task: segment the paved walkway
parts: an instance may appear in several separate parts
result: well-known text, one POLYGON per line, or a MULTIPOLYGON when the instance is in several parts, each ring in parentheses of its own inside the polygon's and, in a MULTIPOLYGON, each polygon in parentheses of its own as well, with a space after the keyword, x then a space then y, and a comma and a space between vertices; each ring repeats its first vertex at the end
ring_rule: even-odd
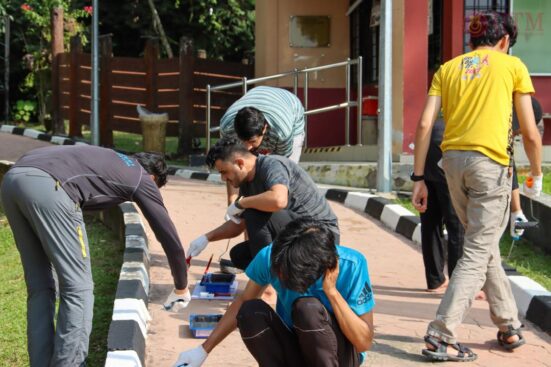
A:
MULTIPOLYGON (((415 366, 428 365, 419 353, 423 345, 422 339, 428 322, 433 319, 440 297, 423 292, 425 286, 421 253, 408 240, 387 230, 378 222, 339 204, 331 203, 340 221, 342 244, 359 249, 367 258, 376 299, 375 316, 375 341, 364 366, 415 366)), ((180 351, 198 345, 201 340, 191 338, 188 326, 189 313, 222 312, 227 306, 227 302, 211 301, 193 301, 188 309, 178 314, 161 311, 161 304, 172 288, 172 280, 163 251, 149 229, 150 246, 152 255, 151 278, 152 284, 149 308, 153 319, 150 325, 147 343, 147 365, 158 367, 171 366, 180 351)), ((551 337, 537 330, 527 321, 525 332, 529 344, 514 352, 505 352, 499 348, 495 339, 496 329, 491 325, 486 302, 476 300, 460 331, 460 340, 474 349, 480 358, 468 366, 551 366, 551 337)), ((186 248, 192 239, 221 223, 225 210, 225 188, 220 185, 171 177, 168 185, 162 191, 166 205, 177 227, 186 248)), ((204 366, 255 366, 256 364, 241 341, 237 332, 233 332, 209 357, 204 366)), ((31 149, 50 144, 25 137, 8 134, 0 134, 0 160, 14 161, 25 152, 31 149)), ((226 247, 226 240, 211 244, 198 259, 194 259, 190 271, 190 282, 200 279, 209 256, 214 253, 216 260, 226 247)), ((247 278, 243 275, 239 275, 240 287, 244 286, 247 278)), ((218 263, 214 261, 211 270, 217 270, 218 263)), ((237 238, 230 243, 238 243, 237 238)))
MULTIPOLYGON (((365 366, 414 366, 427 364, 420 353, 427 324, 434 316, 441 296, 426 293, 421 253, 411 242, 387 230, 378 222, 339 204, 331 203, 340 223, 342 244, 360 250, 367 258, 375 295, 375 340, 365 366)), ((153 320, 150 326, 147 344, 147 366, 171 366, 180 351, 199 345, 201 340, 191 338, 188 326, 189 313, 222 312, 228 306, 226 302, 193 300, 190 307, 180 314, 169 313, 161 310, 161 304, 172 287, 170 273, 162 250, 157 242, 151 239, 150 246, 152 251, 150 312, 153 320)), ((496 331, 490 321, 487 302, 476 300, 460 331, 460 340, 475 350, 479 357, 471 366, 551 366, 551 337, 536 330, 529 322, 524 332, 529 343, 515 352, 506 352, 500 349, 495 339, 496 331)), ((162 189, 163 197, 186 248, 191 240, 222 222, 225 211, 225 188, 221 185, 172 177, 167 187, 162 189)), ((256 364, 241 341, 238 332, 233 332, 209 357, 204 366, 252 366, 256 364)), ((190 275, 191 285, 200 278, 210 255, 214 253, 214 260, 225 250, 227 240, 212 243, 198 258, 193 260, 190 275)), ((244 286, 247 277, 240 274, 240 286, 244 286)), ((213 260, 212 270, 218 270, 218 263, 213 260)), ((235 244, 240 239, 233 239, 230 243, 235 244)))

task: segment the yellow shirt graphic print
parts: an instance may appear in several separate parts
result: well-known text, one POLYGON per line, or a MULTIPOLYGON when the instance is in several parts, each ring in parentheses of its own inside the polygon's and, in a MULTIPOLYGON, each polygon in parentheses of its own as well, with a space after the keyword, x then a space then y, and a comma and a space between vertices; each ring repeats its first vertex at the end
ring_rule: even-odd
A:
POLYGON ((464 73, 463 78, 468 80, 469 79, 471 80, 477 77, 479 77, 482 75, 480 73, 483 66, 488 65, 488 55, 482 56, 482 59, 480 55, 474 55, 476 56, 466 57, 463 60, 463 69, 464 73))
POLYGON ((429 94, 435 96, 441 96, 443 117, 446 125, 442 145, 442 150, 460 150, 477 151, 487 156, 502 165, 508 165, 511 153, 510 149, 511 143, 510 135, 513 97, 513 93, 534 93, 534 89, 527 69, 520 59, 491 49, 480 49, 459 56, 442 65, 433 78, 429 94))

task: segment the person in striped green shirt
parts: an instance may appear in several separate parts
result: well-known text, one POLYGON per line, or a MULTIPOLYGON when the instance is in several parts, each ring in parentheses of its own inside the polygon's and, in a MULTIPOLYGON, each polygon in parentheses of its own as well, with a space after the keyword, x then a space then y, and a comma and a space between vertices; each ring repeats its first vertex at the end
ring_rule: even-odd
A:
POLYGON ((284 89, 265 86, 260 86, 252 89, 228 108, 220 122, 221 137, 236 136, 242 141, 249 150, 263 154, 273 154, 285 156, 298 164, 304 140, 304 109, 299 99, 292 93, 284 89))

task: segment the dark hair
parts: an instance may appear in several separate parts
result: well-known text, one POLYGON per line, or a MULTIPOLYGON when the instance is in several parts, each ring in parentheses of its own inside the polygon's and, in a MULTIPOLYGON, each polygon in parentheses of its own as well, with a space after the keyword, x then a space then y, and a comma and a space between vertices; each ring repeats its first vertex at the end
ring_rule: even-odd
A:
POLYGON ((158 153, 150 152, 140 152, 132 155, 149 174, 155 176, 155 181, 159 189, 167 183, 167 178, 168 170, 164 155, 158 153))
POLYGON ((240 109, 236 115, 234 122, 234 129, 237 135, 241 140, 245 141, 250 139, 255 136, 262 136, 264 127, 266 123, 266 120, 262 112, 257 109, 253 107, 245 107, 240 109))
POLYGON ((480 46, 495 46, 502 37, 509 35, 510 44, 508 45, 511 47, 516 43, 517 35, 517 27, 512 17, 506 13, 500 13, 493 11, 484 11, 486 12, 475 13, 471 18, 468 29, 470 36, 470 42, 473 48, 476 48, 480 46))
POLYGON ((335 268, 338 260, 334 234, 324 225, 309 218, 301 218, 292 221, 280 232, 274 241, 271 254, 271 272, 280 279, 283 286, 296 292, 303 293, 323 275, 325 274, 326 270, 335 268))
POLYGON ((226 137, 221 139, 208 151, 206 159, 206 163, 210 168, 214 168, 216 160, 227 161, 234 153, 249 154, 249 152, 243 144, 238 139, 231 137, 226 137))

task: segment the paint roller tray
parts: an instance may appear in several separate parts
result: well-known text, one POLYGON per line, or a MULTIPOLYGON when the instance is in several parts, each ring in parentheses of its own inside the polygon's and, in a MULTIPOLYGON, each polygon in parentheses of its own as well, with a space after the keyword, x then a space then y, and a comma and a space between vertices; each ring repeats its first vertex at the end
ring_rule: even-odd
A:
POLYGON ((230 293, 230 288, 233 283, 235 279, 235 274, 215 273, 208 273, 203 276, 200 285, 205 287, 207 293, 230 293))
POLYGON ((222 317, 222 314, 191 314, 189 320, 190 324, 190 330, 194 338, 207 338, 215 328, 222 317))

